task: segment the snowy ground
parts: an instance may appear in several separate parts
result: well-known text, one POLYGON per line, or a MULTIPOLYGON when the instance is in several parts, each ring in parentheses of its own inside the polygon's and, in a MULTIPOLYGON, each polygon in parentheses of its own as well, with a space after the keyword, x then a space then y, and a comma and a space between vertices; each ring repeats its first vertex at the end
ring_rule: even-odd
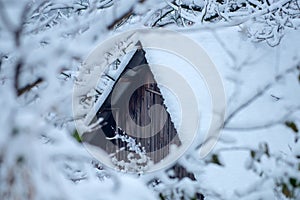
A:
MULTIPOLYGON (((275 176, 293 184, 289 178, 294 177, 296 181, 300 181, 299 166, 299 159, 292 155, 297 146, 300 154, 299 143, 294 142, 296 134, 284 125, 285 121, 291 120, 299 124, 300 104, 299 70, 281 76, 286 69, 295 68, 300 62, 300 32, 287 25, 289 20, 296 22, 294 27, 298 27, 298 8, 286 12, 296 12, 286 16, 280 16, 288 1, 279 1, 270 8, 277 11, 272 14, 269 6, 258 12, 254 10, 251 20, 242 16, 242 21, 254 26, 256 22, 253 18, 268 22, 276 15, 275 26, 280 25, 284 31, 279 31, 274 37, 285 34, 279 46, 271 47, 265 43, 251 43, 244 29, 238 27, 224 28, 213 26, 217 31, 205 30, 206 25, 201 22, 190 28, 180 29, 183 34, 191 38, 202 46, 215 64, 223 80, 227 101, 227 116, 230 120, 225 125, 222 136, 212 152, 217 153, 223 166, 204 161, 199 161, 200 156, 191 153, 189 159, 185 156, 178 161, 187 168, 194 170, 197 181, 192 182, 187 179, 177 180, 169 177, 169 171, 162 171, 140 176, 118 173, 109 169, 93 166, 96 162, 74 138, 76 134, 72 112, 72 95, 74 83, 79 83, 77 73, 84 58, 99 43, 121 31, 148 26, 153 22, 152 18, 138 16, 114 31, 114 20, 128 11, 143 13, 150 9, 149 16, 155 13, 160 6, 165 6, 166 2, 155 1, 151 0, 137 8, 133 7, 138 1, 121 1, 117 9, 111 8, 97 12, 95 7, 85 7, 85 1, 70 10, 50 12, 61 6, 47 1, 45 5, 28 4, 24 1, 1 1, 0 26, 0 95, 1 114, 0 125, 1 129, 0 146, 0 199, 39 199, 140 199, 158 199, 161 193, 172 194, 186 192, 189 198, 197 192, 201 192, 209 199, 274 199, 275 176), (256 166, 258 173, 254 173, 253 168, 249 170, 250 149, 258 149, 262 142, 267 143, 270 153, 292 162, 292 167, 275 161, 266 155, 261 156, 260 165, 256 166), (242 104, 261 90, 265 91, 258 98, 241 109, 231 118, 233 112, 242 104), (164 182, 153 189, 149 185, 154 177, 158 178, 164 182), (264 177, 268 176, 264 182, 258 175, 260 171, 264 172, 264 177), (76 8, 84 10, 82 14, 71 11, 76 8)), ((200 88, 205 89, 204 81, 194 79, 193 72, 180 67, 185 64, 168 56, 165 56, 158 61, 163 61, 183 76, 195 91, 200 88)), ((203 90, 203 94, 196 92, 201 118, 201 134, 210 120, 210 107, 207 93, 203 90)), ((180 110, 176 110, 177 104, 170 106, 174 100, 174 96, 165 101, 175 123, 180 123, 180 110)), ((300 196, 300 182, 297 191, 295 199, 300 196)), ((178 26, 174 24, 167 27, 178 30, 178 26)), ((226 26, 236 26, 234 20, 226 26)), ((180 15, 174 8, 173 16, 180 15)), ((162 89, 166 96, 173 96, 162 89)), ((221 5, 225 15, 226 6, 221 5)), ((212 11, 217 12, 216 7, 211 7, 212 11)), ((204 1, 210 4, 217 1, 204 1)), ((111 1, 99 1, 103 3, 111 1)))
MULTIPOLYGON (((208 31, 185 33, 184 34, 191 38, 205 49, 219 71, 222 77, 227 97, 227 115, 239 105, 244 102, 285 70, 298 64, 300 59, 300 49, 299 51, 300 40, 299 31, 291 32, 286 35, 279 46, 271 47, 263 43, 252 43, 246 40, 240 32, 240 29, 235 27, 216 31, 208 31)), ((249 158, 249 151, 232 149, 236 147, 257 148, 261 142, 267 142, 271 152, 283 154, 289 153, 293 145, 294 139, 294 134, 281 124, 256 130, 223 130, 221 138, 225 140, 229 140, 231 144, 226 144, 219 142, 215 147, 214 151, 224 148, 228 149, 221 153, 222 162, 225 166, 209 165, 199 177, 200 181, 208 188, 214 188, 218 193, 223 194, 225 199, 231 199, 234 195, 237 199, 240 194, 250 192, 248 199, 254 199, 258 197, 250 195, 251 190, 255 190, 255 187, 260 187, 259 182, 260 180, 256 174, 246 169, 246 165, 249 158)), ((247 129, 247 127, 258 126, 276 121, 289 113, 287 109, 298 104, 300 97, 300 89, 296 74, 291 74, 269 89, 265 94, 252 104, 236 115, 226 127, 237 127, 243 129, 247 129), (279 101, 276 97, 280 97, 279 101)), ((195 79, 193 71, 185 62, 165 52, 156 52, 152 50, 146 52, 149 63, 159 64, 170 66, 185 78, 196 92, 199 88, 206 90, 203 80, 195 79)), ((202 94, 196 93, 197 98, 201 115, 201 127, 207 130, 204 124, 209 124, 211 107, 208 93, 204 91, 202 94)), ((176 125, 180 124, 180 106, 177 102, 175 97, 162 88, 168 109, 176 125)), ((266 197, 273 197, 272 188, 268 188, 265 193, 266 197)), ((160 73, 154 70, 154 75, 160 73)), ((156 78, 159 84, 159 76, 156 78)), ((272 169, 275 165, 270 164, 272 169)))
MULTIPOLYGON (((299 63, 300 57, 300 36, 299 31, 288 33, 283 39, 280 45, 274 48, 269 47, 265 44, 255 44, 243 39, 236 28, 229 28, 212 33, 209 31, 205 32, 188 34, 204 48, 215 64, 219 71, 224 81, 225 90, 227 95, 227 113, 253 94, 277 75, 286 69, 295 66, 299 63)), ((278 120, 282 115, 286 114, 286 107, 299 104, 300 94, 300 90, 299 83, 296 76, 292 74, 282 81, 276 86, 272 88, 256 102, 244 110, 232 120, 232 126, 241 127, 246 127, 268 123, 273 120, 278 120), (276 101, 271 95, 282 98, 276 101)), ((249 156, 249 152, 237 151, 232 150, 221 153, 225 166, 223 167, 212 165, 206 169, 202 177, 204 183, 209 187, 214 188, 228 198, 236 191, 241 189, 244 190, 246 186, 258 180, 257 176, 245 169, 245 164, 246 160, 249 156)), ((256 148, 260 142, 268 142, 270 150, 284 154, 290 152, 289 145, 293 144, 295 134, 288 130, 281 124, 273 127, 254 131, 222 131, 223 136, 235 138, 236 142, 227 146, 219 142, 215 149, 218 149, 223 147, 244 146, 256 148)), ((250 200, 256 197, 249 197, 250 200)))

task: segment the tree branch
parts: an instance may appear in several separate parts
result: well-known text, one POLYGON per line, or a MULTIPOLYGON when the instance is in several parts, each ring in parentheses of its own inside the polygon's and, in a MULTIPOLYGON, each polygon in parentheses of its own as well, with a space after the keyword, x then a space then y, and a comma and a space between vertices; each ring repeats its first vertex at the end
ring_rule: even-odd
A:
POLYGON ((253 103, 263 95, 280 80, 282 79, 288 74, 292 72, 296 71, 297 68, 295 67, 293 67, 286 70, 281 74, 275 77, 275 80, 270 83, 266 84, 261 90, 247 100, 239 106, 232 112, 228 116, 225 120, 224 123, 224 130, 228 124, 232 119, 233 118, 239 113, 253 103))
POLYGON ((28 84, 25 86, 21 88, 18 88, 17 91, 17 95, 20 96, 25 93, 32 89, 34 87, 43 82, 43 79, 42 78, 38 78, 37 80, 32 83, 28 84))
POLYGON ((133 8, 132 8, 120 17, 115 20, 109 25, 107 26, 108 30, 112 30, 114 27, 123 22, 127 20, 133 13, 133 8))

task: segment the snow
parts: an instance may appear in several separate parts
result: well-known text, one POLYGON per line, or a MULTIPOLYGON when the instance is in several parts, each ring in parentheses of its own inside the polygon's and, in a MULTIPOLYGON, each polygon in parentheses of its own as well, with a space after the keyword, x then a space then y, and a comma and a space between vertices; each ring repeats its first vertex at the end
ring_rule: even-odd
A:
MULTIPOLYGON (((239 73, 239 77, 235 76, 239 95, 235 95, 231 102, 228 102, 228 113, 240 102, 242 102, 255 92, 263 85, 273 79, 274 75, 278 74, 287 68, 295 66, 299 61, 298 38, 299 34, 295 32, 290 32, 288 36, 284 38, 279 46, 275 48, 271 48, 267 46, 255 44, 251 44, 239 39, 239 33, 235 32, 233 28, 228 28, 217 32, 219 39, 214 38, 209 32, 203 32, 199 34, 190 34, 191 37, 198 41, 206 50, 220 71, 225 80, 225 89, 227 94, 234 94, 232 90, 237 89, 231 86, 231 80, 226 78, 235 73, 239 73), (218 39, 222 40, 228 49, 221 48, 218 39), (230 51, 234 55, 236 60, 232 60, 226 51, 230 51), (237 67, 243 67, 238 71, 234 70, 237 67), (235 40, 229 39, 234 37, 235 40)), ((285 107, 297 104, 300 97, 299 87, 295 76, 292 74, 269 91, 259 100, 251 106, 248 107, 232 121, 233 127, 236 123, 239 127, 247 127, 253 124, 263 124, 271 120, 275 120, 287 112, 285 107), (274 93, 282 98, 279 102, 275 102, 270 95, 274 93)), ((222 155, 226 165, 222 168, 213 166, 207 168, 204 173, 203 181, 207 187, 215 188, 218 193, 223 194, 228 197, 235 195, 236 190, 254 182, 258 179, 255 175, 244 168, 244 164, 249 154, 248 152, 223 152, 222 155)), ((292 145, 294 139, 293 134, 286 133, 286 129, 282 125, 278 125, 271 128, 254 131, 225 131, 221 134, 231 135, 236 141, 233 145, 257 147, 258 143, 262 141, 266 141, 273 152, 289 153, 289 145, 292 145)), ((217 149, 226 146, 221 142, 214 148, 217 149)), ((250 199, 256 199, 255 195, 247 198, 250 199)), ((269 198, 272 192, 268 191, 269 198)), ((258 196, 265 196, 261 194, 258 196)), ((272 188, 267 189, 272 190, 272 188)))
MULTIPOLYGON (((79 99, 80 95, 94 96, 94 92, 86 89, 86 86, 104 85, 97 81, 103 68, 124 55, 116 49, 99 49, 98 54, 113 52, 113 56, 98 63, 92 63, 94 68, 82 68, 83 78, 78 72, 85 57, 97 45, 113 35, 122 31, 151 25, 167 7, 167 2, 156 1, 133 1, 114 1, 118 6, 98 10, 92 6, 97 1, 79 1, 75 4, 67 1, 26 4, 26 1, 2 1, 0 17, 0 95, 1 114, 0 125, 1 129, 0 146, 0 199, 18 199, 26 197, 30 199, 158 199, 158 193, 181 196, 186 191, 185 198, 190 198, 195 191, 204 193, 207 199, 286 199, 281 190, 281 184, 287 184, 290 190, 290 177, 300 180, 298 168, 299 144, 294 142, 300 135, 284 125, 286 120, 295 122, 299 126, 299 107, 300 91, 297 66, 300 60, 299 21, 297 11, 288 9, 287 1, 272 1, 273 6, 267 7, 264 2, 260 11, 248 8, 228 15, 225 5, 218 7, 214 4, 209 7, 209 15, 217 11, 223 13, 228 23, 224 19, 208 28, 207 22, 197 22, 202 13, 195 15, 185 11, 179 13, 179 8, 175 6, 171 15, 179 17, 184 22, 184 18, 195 22, 195 26, 183 29, 175 27, 174 23, 180 23, 174 19, 173 26, 168 26, 191 38, 205 50, 218 70, 224 84, 227 103, 227 118, 241 105, 269 83, 274 84, 255 101, 241 110, 227 122, 215 148, 206 158, 200 160, 199 147, 203 141, 212 117, 212 105, 205 81, 205 77, 197 77, 193 68, 186 60, 169 52, 155 49, 146 49, 148 61, 163 94, 167 108, 177 130, 186 118, 182 118, 184 105, 179 100, 176 89, 181 88, 179 83, 172 85, 172 81, 166 81, 160 70, 167 69, 157 67, 162 65, 181 75, 195 95, 197 106, 192 108, 200 114, 200 128, 195 139, 191 133, 181 131, 179 137, 187 145, 183 152, 173 147, 173 153, 181 156, 177 162, 194 174, 197 180, 168 178, 168 172, 174 157, 167 158, 163 169, 140 175, 120 173, 99 164, 91 155, 99 153, 99 149, 90 148, 89 152, 71 136, 75 129, 74 119, 80 121, 79 128, 86 130, 96 126, 87 126, 82 118, 89 112, 94 104, 90 100, 83 105, 72 115, 72 94, 79 99), (108 30, 107 26, 132 9, 136 14, 115 30, 108 30), (38 78, 44 81, 20 96, 15 91, 34 82, 38 78), (265 17, 270 20, 273 15, 275 26, 283 28, 276 32, 274 28, 258 22, 265 17), (223 166, 215 165, 209 160, 213 153, 218 155, 223 166), (17 63, 22 63, 18 86, 15 84, 17 63), (70 12, 54 10, 61 6, 75 6, 70 12), (281 78, 275 78, 293 66, 294 69, 281 78), (152 187, 153 178, 159 178, 162 183, 152 187), (69 77, 62 79, 61 71, 70 73, 69 77), (78 93, 72 91, 74 83, 79 88, 78 93), (272 37, 261 41, 259 38, 264 31, 263 37, 272 37), (82 81, 85 76, 91 78, 91 82, 82 81), (293 12, 294 18, 287 19, 289 12, 293 12), (75 11, 88 5, 92 5, 85 10, 75 11), (274 15, 267 14, 270 10, 274 10, 274 15), (251 159, 250 150, 256 153, 251 159), (268 144, 268 154, 263 144, 268 144), (277 44, 280 40, 280 45, 273 47, 268 46, 277 44), (263 128, 266 123, 271 125, 263 128), (16 31, 21 31, 19 37, 16 31)), ((101 1, 96 5, 103 6, 111 1, 101 1)), ((196 2, 201 7, 206 6, 206 1, 196 2)), ((195 3, 194 1, 188 0, 175 3, 195 3)), ((295 190, 295 199, 299 198, 299 190, 295 190)), ((97 53, 90 56, 97 60, 97 53)))
MULTIPOLYGON (((174 123, 175 127, 178 131, 182 123, 182 107, 181 103, 178 98, 174 92, 174 82, 167 82, 164 76, 159 75, 163 73, 159 70, 163 67, 161 66, 166 66, 181 76, 186 83, 182 82, 179 87, 184 84, 188 84, 188 85, 195 95, 198 107, 192 108, 199 112, 201 116, 201 123, 200 127, 204 129, 208 129, 208 125, 210 121, 211 115, 211 104, 210 95, 203 79, 195 75, 197 72, 193 68, 190 63, 180 58, 175 55, 168 52, 156 50, 146 49, 146 57, 149 63, 151 69, 163 95, 167 109, 171 116, 171 119, 174 123), (160 84, 164 83, 165 85, 160 84)), ((194 136, 192 135, 179 133, 180 141, 190 141, 186 137, 190 138, 194 136)), ((178 92, 184 88, 178 88, 178 92)))
MULTIPOLYGON (((114 80, 112 80, 109 78, 105 77, 106 75, 103 71, 101 75, 99 75, 103 78, 99 80, 99 82, 95 88, 99 90, 100 92, 104 92, 100 95, 99 95, 98 99, 94 105, 91 111, 89 111, 88 115, 85 120, 85 124, 88 125, 92 120, 95 115, 110 93, 115 84, 115 80, 117 80, 122 72, 124 71, 124 69, 133 55, 133 53, 135 52, 131 51, 121 58, 120 59, 120 66, 115 70, 112 69, 108 70, 107 74, 114 79, 114 80)), ((109 67, 112 68, 112 67, 113 66, 109 67)))

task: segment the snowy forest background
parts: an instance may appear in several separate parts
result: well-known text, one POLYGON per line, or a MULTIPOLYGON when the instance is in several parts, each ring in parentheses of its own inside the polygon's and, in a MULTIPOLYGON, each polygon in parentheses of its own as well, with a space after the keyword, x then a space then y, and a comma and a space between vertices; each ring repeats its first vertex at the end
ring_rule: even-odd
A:
POLYGON ((207 199, 300 199, 300 147, 299 143, 300 107, 300 0, 178 0, 172 1, 164 0, 56 0, 52 1, 36 0, 0 0, 0 103, 1 107, 0 132, 0 199, 42 199, 46 200, 71 199, 196 199, 195 194, 202 193, 207 199), (166 28, 177 31, 193 39, 205 49, 217 67, 223 80, 227 97, 227 111, 221 137, 213 151, 202 160, 199 156, 199 149, 191 148, 177 162, 195 175, 196 180, 172 178, 172 168, 149 174, 137 175, 120 173, 104 167, 90 156, 78 140, 72 115, 72 100, 73 84, 82 61, 95 46, 116 33, 135 28, 166 28))

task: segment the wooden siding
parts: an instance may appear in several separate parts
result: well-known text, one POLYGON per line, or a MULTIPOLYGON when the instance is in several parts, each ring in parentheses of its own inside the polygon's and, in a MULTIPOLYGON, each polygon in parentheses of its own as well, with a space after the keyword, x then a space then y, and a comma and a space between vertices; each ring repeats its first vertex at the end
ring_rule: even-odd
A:
MULTIPOLYGON (((129 110, 130 116, 135 123, 140 126, 144 126, 150 123, 157 129, 157 127, 163 127, 158 133, 153 136, 148 138, 138 137, 138 133, 135 132, 136 138, 135 136, 136 142, 141 144, 150 155, 153 162, 156 163, 169 154, 169 149, 170 145, 175 145, 180 146, 181 144, 177 132, 171 119, 169 113, 167 113, 167 119, 165 124, 162 124, 162 117, 159 112, 153 116, 149 116, 149 108, 156 104, 162 105, 166 109, 163 98, 151 71, 147 63, 145 56, 145 51, 139 48, 135 53, 123 72, 117 81, 119 84, 126 83, 135 84, 139 79, 143 79, 148 83, 135 90, 130 99, 129 104, 129 110)), ((118 130, 121 135, 123 130, 129 130, 132 132, 136 131, 134 126, 129 128, 130 124, 122 123, 127 121, 127 115, 119 112, 120 108, 113 108, 111 105, 112 91, 101 107, 97 114, 97 118, 102 118, 104 119, 101 125, 101 130, 95 131, 92 133, 83 134, 83 140, 100 147, 110 154, 116 152, 116 150, 122 147, 126 147, 126 144, 119 139, 113 139, 108 142, 106 138, 113 138, 118 130), (124 126, 120 128, 119 123, 124 126)), ((118 152, 118 159, 122 160, 127 160, 127 153, 118 152)), ((119 91, 124 93, 129 92, 126 88, 119 91)), ((123 94, 119 94, 120 98, 124 95, 123 94)), ((132 137, 130 133, 127 134, 132 137)))
MULTIPOLYGON (((129 83, 134 84, 139 79, 143 79, 149 82, 143 85, 134 91, 130 98, 129 105, 123 105, 128 107, 130 114, 130 116, 138 126, 144 126, 152 122, 156 126, 162 127, 162 122, 160 114, 154 116, 149 116, 149 108, 156 104, 162 105, 166 109, 163 97, 145 58, 145 51, 139 48, 135 53, 122 74, 116 82, 121 83, 129 83), (144 66, 138 70, 136 68, 141 65, 144 66), (151 121, 151 117, 155 120, 151 121)), ((103 104, 95 117, 94 122, 100 118, 104 119, 101 125, 101 129, 89 133, 85 133, 82 137, 83 141, 84 141, 97 146, 103 149, 109 154, 115 153, 118 149, 123 147, 126 148, 126 144, 119 139, 112 139, 108 140, 107 138, 114 138, 116 131, 120 134, 124 134, 119 128, 123 130, 127 129, 133 132, 136 131, 133 127, 119 127, 122 126, 129 126, 128 124, 120 123, 126 121, 126 115, 120 111, 120 108, 115 108, 111 106, 112 90, 108 97, 103 104)), ((150 155, 151 158, 154 163, 158 162, 169 154, 169 150, 170 145, 175 145, 180 146, 181 142, 170 116, 167 111, 167 120, 162 129, 155 135, 147 138, 139 137, 134 137, 137 143, 140 143, 150 155)), ((176 178, 181 179, 187 177, 194 181, 196 180, 193 174, 189 172, 182 166, 178 164, 173 164, 175 165, 168 170, 174 170, 174 176, 169 178, 176 178)), ((116 154, 118 160, 127 160, 128 153, 121 151, 116 154)), ((204 200, 204 196, 200 193, 196 193, 196 199, 204 200)), ((128 92, 126 88, 119 93, 120 101, 124 93, 128 92)), ((129 132, 128 135, 132 135, 129 132)), ((114 86, 113 90, 116 89, 114 86)))

